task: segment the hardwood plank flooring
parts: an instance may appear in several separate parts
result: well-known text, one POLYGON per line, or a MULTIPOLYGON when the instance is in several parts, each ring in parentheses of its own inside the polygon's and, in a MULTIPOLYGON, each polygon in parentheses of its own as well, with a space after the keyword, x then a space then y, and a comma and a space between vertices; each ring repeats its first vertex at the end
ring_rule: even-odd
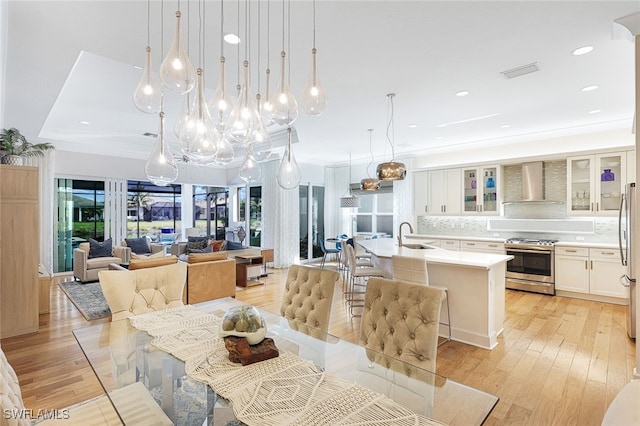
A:
MULTIPOLYGON (((626 307, 560 297, 553 297, 507 290, 505 328, 497 347, 491 351, 452 341, 441 345, 438 351, 437 372, 451 379, 499 396, 500 400, 487 421, 487 425, 600 425, 607 407, 618 392, 631 379, 635 358, 635 343, 626 336, 626 307)), ((72 334, 72 330, 109 320, 86 321, 54 281, 51 288, 51 313, 40 315, 40 333, 4 339, 0 345, 18 374, 26 406, 34 410, 64 408, 102 394, 102 389, 72 334)), ((266 284, 237 290, 237 299, 278 314, 287 271, 270 269, 268 277, 260 278, 266 284)), ((341 281, 336 284, 329 332, 352 342, 358 342, 360 318, 351 318, 343 298, 341 281)))

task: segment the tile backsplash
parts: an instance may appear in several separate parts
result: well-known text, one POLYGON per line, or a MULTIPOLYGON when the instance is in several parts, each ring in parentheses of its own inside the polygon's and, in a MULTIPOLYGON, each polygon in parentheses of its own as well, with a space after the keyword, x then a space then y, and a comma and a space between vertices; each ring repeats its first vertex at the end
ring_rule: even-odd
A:
MULTIPOLYGON (((416 233, 438 236, 493 238, 525 237, 543 239, 556 239, 560 241, 574 242, 578 241, 606 243, 618 243, 618 217, 587 217, 582 219, 592 220, 594 232, 572 233, 501 231, 497 232, 488 229, 488 221, 492 217, 484 216, 418 216, 416 233)), ((560 219, 573 220, 567 216, 566 195, 567 188, 566 173, 566 161, 544 161, 544 186, 545 200, 557 202, 546 204, 509 204, 503 205, 503 219, 560 219)), ((502 177, 504 201, 518 201, 522 196, 522 177, 520 165, 508 165, 503 167, 502 177)))

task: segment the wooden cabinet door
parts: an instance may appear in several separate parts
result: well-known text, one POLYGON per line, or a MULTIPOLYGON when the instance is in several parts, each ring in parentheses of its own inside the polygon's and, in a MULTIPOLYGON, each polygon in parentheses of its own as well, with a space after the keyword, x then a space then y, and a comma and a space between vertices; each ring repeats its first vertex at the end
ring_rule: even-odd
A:
POLYGON ((569 256, 555 254, 555 286, 557 290, 561 290, 577 292, 588 294, 590 290, 590 278, 589 261, 588 257, 569 256))

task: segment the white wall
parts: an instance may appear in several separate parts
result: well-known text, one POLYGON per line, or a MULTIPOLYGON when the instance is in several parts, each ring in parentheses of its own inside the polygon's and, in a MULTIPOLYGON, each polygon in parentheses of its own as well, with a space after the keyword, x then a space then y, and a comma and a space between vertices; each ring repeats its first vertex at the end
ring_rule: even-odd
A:
POLYGON ((5 89, 5 79, 6 57, 7 46, 8 30, 7 1, 3 0, 0 3, 0 128, 4 128, 4 121, 5 89))

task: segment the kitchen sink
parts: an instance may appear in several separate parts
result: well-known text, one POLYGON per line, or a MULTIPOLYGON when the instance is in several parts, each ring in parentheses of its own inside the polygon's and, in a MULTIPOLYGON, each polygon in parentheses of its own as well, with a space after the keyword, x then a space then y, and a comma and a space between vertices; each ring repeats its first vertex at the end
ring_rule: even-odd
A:
POLYGON ((433 249, 434 247, 426 245, 420 244, 402 244, 402 248, 403 247, 411 249, 433 249))

